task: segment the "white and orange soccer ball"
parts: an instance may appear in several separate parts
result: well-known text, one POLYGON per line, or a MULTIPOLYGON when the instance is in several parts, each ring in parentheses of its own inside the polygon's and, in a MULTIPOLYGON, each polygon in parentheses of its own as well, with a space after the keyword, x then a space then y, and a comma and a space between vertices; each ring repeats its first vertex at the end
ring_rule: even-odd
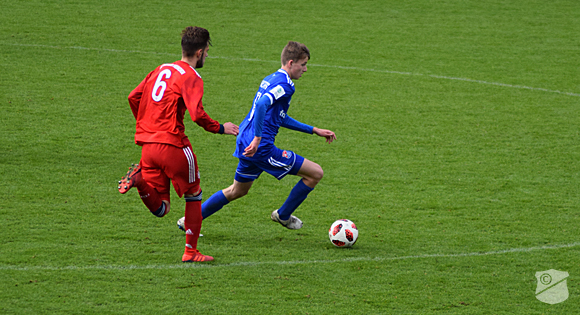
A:
POLYGON ((329 230, 329 236, 330 240, 335 246, 340 247, 350 247, 354 245, 358 238, 358 230, 355 224, 351 221, 347 219, 341 219, 334 222, 331 226, 329 230))

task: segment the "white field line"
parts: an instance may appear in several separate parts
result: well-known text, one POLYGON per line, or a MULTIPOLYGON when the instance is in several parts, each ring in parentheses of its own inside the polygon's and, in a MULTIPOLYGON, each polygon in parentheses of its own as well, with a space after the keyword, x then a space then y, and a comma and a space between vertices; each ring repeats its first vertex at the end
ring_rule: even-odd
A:
POLYGON ((453 254, 432 254, 416 255, 393 257, 358 257, 328 260, 308 260, 286 261, 254 262, 240 262, 225 264, 182 263, 176 264, 136 265, 101 265, 67 266, 60 267, 50 266, 9 266, 11 265, 0 266, 0 271, 74 271, 97 270, 140 270, 163 269, 213 268, 246 267, 257 267, 271 265, 296 265, 319 264, 347 263, 356 262, 374 262, 407 260, 437 258, 447 258, 470 257, 497 255, 513 253, 525 253, 534 251, 545 250, 568 248, 580 246, 580 241, 575 243, 555 245, 551 245, 522 248, 517 248, 494 251, 482 252, 473 252, 453 254))
MULTIPOLYGON (((462 81, 467 82, 504 87, 519 89, 523 89, 553 93, 577 97, 580 97, 580 93, 565 92, 557 90, 553 90, 542 88, 532 87, 521 85, 516 85, 472 79, 437 75, 428 75, 419 73, 384 70, 368 68, 363 68, 331 65, 309 64, 309 66, 331 68, 358 71, 383 73, 404 75, 429 77, 438 79, 462 81)), ((46 45, 24 44, 5 44, 7 45, 29 47, 36 47, 58 49, 71 49, 114 52, 146 54, 167 55, 178 57, 180 56, 179 54, 158 52, 131 50, 124 50, 100 48, 94 48, 75 46, 56 46, 46 45)), ((240 58, 213 56, 208 56, 208 58, 223 59, 237 61, 245 61, 262 62, 279 63, 279 61, 264 60, 248 58, 240 58)))

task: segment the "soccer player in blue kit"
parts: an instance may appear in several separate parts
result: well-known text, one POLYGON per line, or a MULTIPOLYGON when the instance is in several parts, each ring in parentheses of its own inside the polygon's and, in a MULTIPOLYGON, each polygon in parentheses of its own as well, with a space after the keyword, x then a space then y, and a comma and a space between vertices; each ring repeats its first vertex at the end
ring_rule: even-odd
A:
POLYGON ((300 176, 301 180, 294 186, 284 204, 278 209, 272 212, 271 219, 289 229, 301 229, 303 222, 292 214, 307 197, 323 177, 323 170, 319 165, 291 151, 279 149, 273 143, 280 127, 320 136, 326 138, 326 142, 330 143, 337 139, 333 131, 318 128, 301 123, 288 115, 291 98, 295 91, 293 80, 298 80, 307 69, 307 63, 310 58, 309 49, 303 44, 291 41, 284 47, 281 56, 281 68, 263 79, 255 96, 251 110, 240 125, 236 143, 236 150, 234 154, 239 160, 233 184, 229 187, 215 193, 202 205, 202 215, 204 219, 218 211, 230 202, 246 195, 254 182, 264 171, 280 180, 288 174, 300 176))

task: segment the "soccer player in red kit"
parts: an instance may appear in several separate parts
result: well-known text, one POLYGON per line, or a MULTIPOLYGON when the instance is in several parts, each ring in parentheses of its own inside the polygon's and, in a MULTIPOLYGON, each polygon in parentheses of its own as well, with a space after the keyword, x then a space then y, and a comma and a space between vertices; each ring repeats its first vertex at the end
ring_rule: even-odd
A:
POLYGON ((207 131, 214 133, 238 135, 238 126, 230 122, 221 125, 206 113, 202 104, 203 88, 203 80, 195 69, 203 67, 211 41, 208 31, 202 27, 189 27, 183 30, 181 43, 182 49, 182 59, 173 63, 163 64, 150 73, 146 77, 130 94, 128 98, 132 112, 136 119, 135 143, 142 147, 141 163, 132 166, 119 183, 118 191, 124 195, 131 187, 136 187, 143 202, 154 216, 162 217, 170 211, 170 179, 179 197, 185 196, 186 203, 185 214, 186 243, 182 262, 212 261, 213 257, 202 254, 196 249, 202 222, 201 207, 202 194, 197 161, 190 142, 184 131, 183 119, 187 109, 192 120, 207 131))

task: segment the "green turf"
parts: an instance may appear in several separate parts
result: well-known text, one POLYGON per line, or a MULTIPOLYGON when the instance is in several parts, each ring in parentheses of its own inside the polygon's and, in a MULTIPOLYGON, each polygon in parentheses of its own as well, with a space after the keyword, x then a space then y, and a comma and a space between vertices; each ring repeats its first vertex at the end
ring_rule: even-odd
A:
MULTIPOLYGON (((222 314, 572 314, 580 307, 579 266, 580 132, 580 3, 576 1, 243 1, 1 1, 0 20, 0 241, 0 314, 184 313, 222 314), (125 97, 155 66, 180 59, 179 33, 188 24, 209 28, 213 42, 205 68, 199 70, 205 82, 204 108, 215 120, 239 123, 246 114, 261 79, 278 68, 281 49, 289 39, 305 43, 312 51, 308 72, 298 81, 289 114, 300 121, 337 132, 338 141, 328 145, 321 138, 282 129, 276 143, 322 165, 326 176, 296 213, 306 223, 300 231, 289 231, 270 221, 269 213, 282 204, 297 178, 279 181, 263 175, 245 198, 237 200, 204 222, 199 249, 217 259, 208 265, 180 263, 185 238, 174 223, 183 214, 184 202, 172 193, 172 212, 161 220, 150 215, 133 190, 123 197, 116 190, 116 184, 131 162, 138 162, 141 150, 133 143, 134 120, 125 97), (569 299, 553 306, 536 300, 536 272, 551 269, 568 271, 569 299), (352 219, 360 229, 360 239, 353 249, 336 249, 327 239, 327 229, 338 218, 352 219)), ((204 198, 231 184, 237 161, 233 156, 235 137, 212 135, 188 120, 185 125, 200 165, 204 198)))

